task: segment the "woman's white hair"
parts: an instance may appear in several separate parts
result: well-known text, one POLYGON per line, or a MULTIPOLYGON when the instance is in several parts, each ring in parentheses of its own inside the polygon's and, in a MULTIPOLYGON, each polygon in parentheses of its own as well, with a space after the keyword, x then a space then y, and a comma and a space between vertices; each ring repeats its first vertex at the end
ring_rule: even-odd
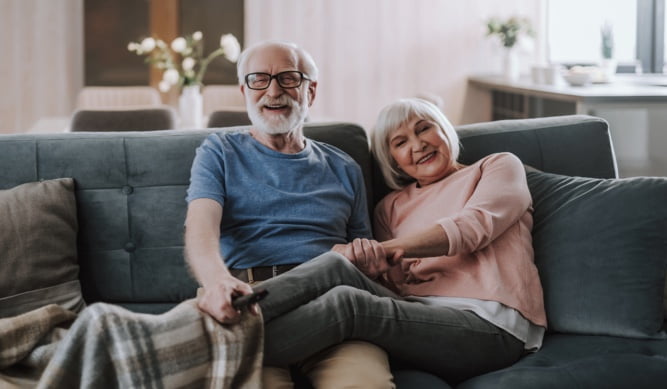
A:
POLYGON ((387 185, 394 190, 400 189, 415 181, 416 179, 401 171, 390 153, 389 146, 389 136, 397 129, 410 120, 416 117, 432 121, 438 126, 444 137, 450 152, 450 162, 456 166, 460 150, 459 139, 455 129, 439 108, 425 100, 417 98, 406 98, 397 101, 383 108, 379 114, 372 136, 372 151, 378 163, 387 185))
POLYGON ((295 43, 286 41, 271 40, 257 43, 247 48, 241 53, 237 62, 237 74, 239 85, 243 85, 245 82, 246 69, 248 60, 258 49, 269 47, 281 47, 290 50, 297 55, 298 62, 297 67, 299 71, 303 72, 310 80, 317 81, 319 71, 311 55, 306 51, 295 43))

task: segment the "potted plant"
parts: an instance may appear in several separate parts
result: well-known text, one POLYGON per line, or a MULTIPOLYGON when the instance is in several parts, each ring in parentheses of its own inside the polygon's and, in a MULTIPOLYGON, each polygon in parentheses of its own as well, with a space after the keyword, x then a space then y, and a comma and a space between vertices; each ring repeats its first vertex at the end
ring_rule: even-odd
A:
POLYGON ((602 82, 608 82, 612 80, 617 70, 617 62, 614 56, 614 48, 613 27, 611 23, 607 21, 602 26, 600 29, 601 37, 601 51, 602 59, 600 64, 600 68, 602 75, 602 82))
POLYGON ((487 36, 492 36, 497 37, 505 50, 505 54, 503 70, 505 77, 510 80, 516 80, 519 76, 519 67, 518 60, 516 56, 515 47, 522 37, 534 35, 529 19, 513 16, 508 19, 502 20, 496 18, 492 18, 487 21, 487 36))
POLYGON ((223 34, 220 39, 220 46, 206 57, 203 53, 203 35, 201 31, 197 31, 192 34, 175 38, 169 45, 161 39, 150 37, 145 38, 140 42, 129 42, 128 50, 142 56, 146 56, 145 62, 163 71, 162 78, 158 85, 160 92, 166 92, 174 86, 180 86, 179 109, 181 126, 197 128, 202 127, 202 99, 200 90, 207 67, 212 60, 222 55, 230 62, 236 62, 240 54, 240 44, 233 34, 223 34))

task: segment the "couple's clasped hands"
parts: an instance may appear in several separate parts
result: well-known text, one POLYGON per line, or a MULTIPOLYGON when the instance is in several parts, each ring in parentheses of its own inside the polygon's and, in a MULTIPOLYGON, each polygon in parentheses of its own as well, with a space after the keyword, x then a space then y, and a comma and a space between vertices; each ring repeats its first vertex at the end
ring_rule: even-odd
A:
POLYGON ((392 265, 396 264, 402 258, 403 254, 402 250, 391 251, 385 248, 379 241, 362 238, 357 238, 347 244, 337 244, 332 247, 332 251, 336 252, 345 256, 360 270, 370 278, 375 279, 388 271, 392 265))

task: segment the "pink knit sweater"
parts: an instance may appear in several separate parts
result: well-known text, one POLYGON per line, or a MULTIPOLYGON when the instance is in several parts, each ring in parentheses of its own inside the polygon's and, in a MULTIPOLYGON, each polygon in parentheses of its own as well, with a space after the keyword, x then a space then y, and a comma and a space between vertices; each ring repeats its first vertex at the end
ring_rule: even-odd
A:
POLYGON ((414 183, 399 191, 392 192, 379 203, 375 210, 375 236, 381 241, 414 233, 434 223, 441 225, 449 241, 449 251, 446 256, 427 258, 405 258, 388 273, 386 281, 402 295, 464 297, 496 301, 515 309, 534 324, 547 327, 542 288, 534 262, 531 233, 532 225, 532 202, 521 160, 506 152, 488 156, 472 165, 462 168, 439 182, 420 188, 414 183), (405 282, 408 274, 418 281, 405 282))

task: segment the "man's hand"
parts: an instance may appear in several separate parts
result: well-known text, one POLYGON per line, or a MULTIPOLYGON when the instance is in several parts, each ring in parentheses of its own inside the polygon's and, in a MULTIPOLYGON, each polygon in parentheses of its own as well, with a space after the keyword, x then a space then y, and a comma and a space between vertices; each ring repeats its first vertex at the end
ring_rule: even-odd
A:
MULTIPOLYGON (((197 297, 197 304, 199 309, 213 317, 214 319, 223 324, 234 324, 240 321, 241 315, 241 311, 235 309, 232 305, 232 297, 236 296, 249 294, 253 292, 252 288, 247 284, 230 275, 225 275, 215 284, 202 288, 197 297)), ((254 304, 251 308, 251 312, 257 313, 257 309, 254 304)))
POLYGON ((351 243, 345 244, 338 244, 333 246, 331 250, 341 254, 348 258, 358 268, 371 279, 375 279, 388 271, 394 259, 394 255, 388 260, 388 254, 380 243, 375 240, 356 238, 351 243))

